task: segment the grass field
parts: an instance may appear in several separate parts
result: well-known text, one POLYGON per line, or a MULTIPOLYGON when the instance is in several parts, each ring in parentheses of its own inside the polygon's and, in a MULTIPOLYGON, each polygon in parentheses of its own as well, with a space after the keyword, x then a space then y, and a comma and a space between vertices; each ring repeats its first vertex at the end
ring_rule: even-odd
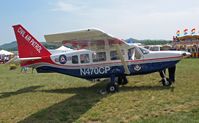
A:
POLYGON ((94 83, 84 80, 59 74, 40 74, 28 72, 29 73, 20 73, 20 69, 13 71, 9 71, 8 66, 0 65, 0 123, 15 123, 13 122, 28 123, 34 122, 43 123, 50 122, 54 123, 65 122, 72 122, 83 123, 81 122, 96 123, 105 122, 110 123, 129 122, 146 123, 150 122, 155 123, 174 123, 178 122, 182 123, 199 122, 199 59, 186 59, 177 64, 176 81, 174 88, 168 88, 164 87, 158 82, 160 79, 158 73, 151 74, 143 76, 128 77, 129 81, 129 84, 120 88, 120 93, 101 95, 96 92, 107 84, 104 82, 99 83, 94 83))

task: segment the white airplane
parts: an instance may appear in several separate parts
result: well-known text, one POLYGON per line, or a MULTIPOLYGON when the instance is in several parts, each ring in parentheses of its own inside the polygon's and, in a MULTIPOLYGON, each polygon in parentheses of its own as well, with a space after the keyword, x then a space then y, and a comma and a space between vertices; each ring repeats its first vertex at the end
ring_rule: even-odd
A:
POLYGON ((126 76, 131 76, 163 71, 162 74, 162 82, 163 86, 171 86, 175 79, 175 66, 184 56, 188 56, 191 54, 189 52, 181 51, 150 51, 137 45, 129 44, 122 40, 113 37, 101 31, 93 29, 84 30, 75 32, 62 33, 58 34, 45 35, 46 42, 57 43, 72 46, 76 48, 65 52, 54 53, 54 54, 49 51, 39 42, 24 28, 20 25, 13 26, 17 41, 18 45, 19 58, 21 66, 34 67, 37 71, 39 73, 55 72, 86 79, 106 78, 110 78, 110 82, 108 83, 106 88, 106 92, 114 92, 118 91, 119 85, 123 85, 128 83, 126 76), (165 77, 164 70, 168 68, 171 72, 169 76, 170 78, 165 77))

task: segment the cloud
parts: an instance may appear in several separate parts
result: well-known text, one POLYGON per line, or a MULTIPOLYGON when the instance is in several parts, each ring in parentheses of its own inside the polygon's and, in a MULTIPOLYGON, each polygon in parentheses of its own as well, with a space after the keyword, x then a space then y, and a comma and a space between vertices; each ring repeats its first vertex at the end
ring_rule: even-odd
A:
POLYGON ((54 11, 70 12, 73 14, 68 15, 64 13, 61 13, 65 15, 58 18, 61 19, 60 25, 63 24, 68 23, 67 28, 72 30, 84 28, 89 28, 93 27, 101 29, 114 35, 121 38, 127 38, 131 36, 138 39, 171 39, 177 29, 192 28, 198 28, 198 24, 199 20, 197 17, 199 16, 199 11, 198 7, 199 3, 195 0, 191 2, 184 3, 179 5, 179 0, 169 0, 164 2, 156 0, 149 1, 139 0, 132 1, 128 0, 110 0, 108 1, 104 0, 92 2, 87 2, 90 0, 82 1, 78 0, 74 1, 75 0, 71 0, 63 1, 65 0, 60 0, 54 5, 54 11))
POLYGON ((54 11, 67 12, 76 11, 74 10, 80 9, 78 7, 72 4, 64 2, 65 1, 58 1, 55 5, 53 9, 50 10, 54 11))

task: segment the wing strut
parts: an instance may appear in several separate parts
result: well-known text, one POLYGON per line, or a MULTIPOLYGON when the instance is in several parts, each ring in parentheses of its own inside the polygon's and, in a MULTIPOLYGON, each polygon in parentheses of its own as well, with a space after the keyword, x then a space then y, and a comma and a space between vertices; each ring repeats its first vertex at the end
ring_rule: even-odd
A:
POLYGON ((130 72, 128 68, 127 63, 126 63, 122 54, 121 51, 119 44, 115 44, 117 52, 122 63, 125 71, 125 74, 130 74, 130 72))

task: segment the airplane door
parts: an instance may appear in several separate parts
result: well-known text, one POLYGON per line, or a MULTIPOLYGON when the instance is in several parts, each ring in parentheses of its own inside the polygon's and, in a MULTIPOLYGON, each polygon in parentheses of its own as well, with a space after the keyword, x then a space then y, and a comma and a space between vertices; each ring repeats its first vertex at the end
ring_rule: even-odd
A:
POLYGON ((134 60, 143 58, 143 56, 141 52, 135 47, 134 48, 130 48, 128 51, 128 59, 130 60, 134 60))

